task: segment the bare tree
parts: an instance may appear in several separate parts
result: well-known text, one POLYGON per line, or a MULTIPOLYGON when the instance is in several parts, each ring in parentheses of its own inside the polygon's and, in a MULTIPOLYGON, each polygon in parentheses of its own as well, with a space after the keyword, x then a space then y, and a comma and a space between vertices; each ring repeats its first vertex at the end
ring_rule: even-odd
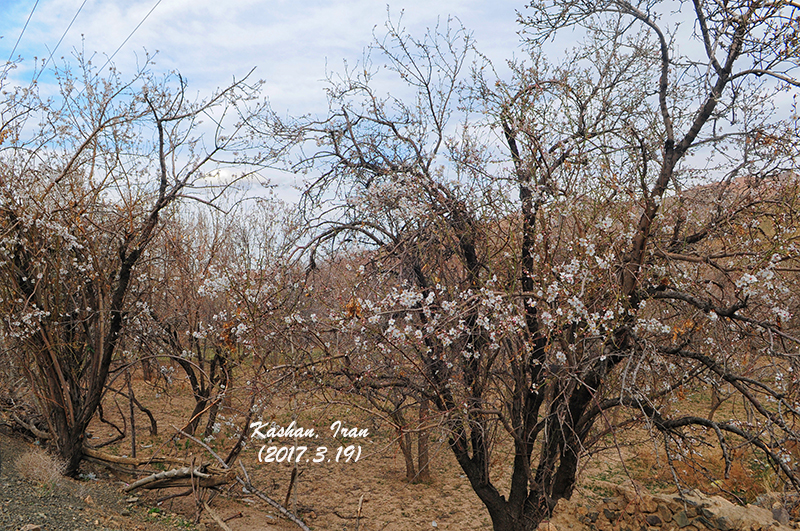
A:
POLYGON ((798 266, 796 176, 797 112, 785 118, 769 110, 795 81, 797 11, 791 4, 682 2, 679 14, 659 2, 533 2, 522 21, 531 58, 512 65, 512 80, 495 80, 490 64, 478 62, 467 80, 464 71, 471 52, 470 36, 462 29, 438 28, 417 41, 395 26, 372 49, 381 62, 361 65, 329 87, 330 113, 323 119, 284 124, 286 137, 309 142, 302 166, 320 171, 307 187, 306 204, 319 229, 309 250, 313 267, 323 251, 336 255, 373 249, 353 297, 318 328, 315 345, 341 364, 329 367, 347 388, 368 398, 392 389, 430 400, 447 434, 450 448, 498 530, 533 529, 576 485, 579 461, 605 433, 614 433, 619 424, 640 423, 659 435, 669 459, 693 459, 697 429, 713 434, 729 466, 731 444, 749 444, 759 450, 789 486, 800 486, 785 450, 797 437, 797 390, 785 378, 798 342, 791 289, 798 266), (712 420, 673 404, 680 393, 712 386, 735 393, 750 406, 751 419, 712 420), (492 483, 491 457, 503 432, 510 439, 512 479, 506 496, 492 483), (561 29, 578 27, 584 40, 557 65, 547 60, 540 48, 561 29), (373 76, 385 64, 411 95, 406 99, 379 96, 373 76), (679 54, 676 44, 679 20, 694 24, 679 37, 700 42, 701 58, 679 54), (448 122, 455 111, 463 121, 457 128, 448 122))
POLYGON ((13 100, 2 131, 9 131, 2 147, 1 207, 2 253, 1 283, 5 338, 25 372, 47 420, 47 429, 62 456, 68 461, 67 473, 75 473, 81 459, 84 433, 99 404, 129 311, 129 293, 139 261, 161 226, 162 217, 190 194, 205 203, 214 198, 200 189, 220 166, 233 164, 251 170, 264 162, 262 155, 251 151, 240 121, 253 113, 244 104, 257 94, 258 86, 240 80, 205 100, 193 101, 188 97, 184 80, 175 74, 157 78, 145 69, 126 82, 116 70, 101 78, 89 61, 79 57, 77 73, 68 68, 56 72, 60 90, 58 96, 44 102, 31 95, 31 113, 16 112, 13 100), (202 117, 212 117, 212 127, 199 126, 202 117))

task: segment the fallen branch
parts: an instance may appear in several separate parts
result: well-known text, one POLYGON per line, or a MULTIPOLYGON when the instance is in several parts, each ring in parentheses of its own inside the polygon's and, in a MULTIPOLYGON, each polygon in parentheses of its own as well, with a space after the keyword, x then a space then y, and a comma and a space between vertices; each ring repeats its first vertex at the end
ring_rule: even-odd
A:
POLYGON ((276 509, 286 518, 293 522, 304 531, 311 531, 309 527, 301 520, 287 509, 277 502, 273 500, 253 487, 251 483, 242 479, 241 477, 237 476, 236 480, 246 488, 251 493, 255 495, 276 509))
MULTIPOLYGON (((84 446, 83 453, 85 457, 92 458, 108 467, 108 463, 138 467, 148 466, 154 464, 160 464, 169 465, 175 467, 184 467, 191 466, 191 463, 183 459, 176 457, 162 457, 140 458, 122 457, 100 452, 95 449, 84 446)), ((209 465, 203 467, 209 474, 224 475, 228 469, 222 469, 209 465)))
POLYGON ((231 520, 244 517, 244 516, 243 512, 240 511, 239 513, 235 514, 224 519, 225 522, 227 522, 231 520))
POLYGON ((212 489, 219 486, 229 484, 234 478, 234 474, 228 474, 224 475, 213 475, 208 478, 189 477, 190 476, 160 480, 143 487, 149 490, 167 488, 174 488, 192 486, 199 488, 212 489))
POLYGON ((94 458, 84 454, 84 460, 95 463, 108 469, 118 477, 117 473, 135 476, 149 475, 153 471, 141 470, 136 468, 126 467, 119 464, 94 458))
POLYGON ((139 466, 146 466, 153 463, 158 463, 185 466, 189 464, 184 460, 176 457, 170 457, 136 458, 115 456, 110 454, 103 453, 94 448, 83 446, 83 455, 102 461, 138 467, 139 466))
POLYGON ((33 423, 28 424, 17 416, 16 413, 12 412, 12 417, 15 422, 29 431, 34 434, 37 438, 45 440, 49 440, 51 437, 49 433, 40 430, 33 425, 33 423))
POLYGON ((231 529, 222 518, 213 511, 207 502, 203 501, 203 505, 208 514, 209 514, 220 527, 224 531, 232 531, 231 529))
POLYGON ((190 478, 194 476, 201 478, 210 478, 213 476, 204 472, 198 468, 193 470, 192 468, 188 467, 177 469, 175 469, 163 472, 156 473, 141 479, 127 486, 123 489, 126 493, 138 488, 153 488, 147 486, 153 483, 164 480, 169 480, 185 478, 190 478))

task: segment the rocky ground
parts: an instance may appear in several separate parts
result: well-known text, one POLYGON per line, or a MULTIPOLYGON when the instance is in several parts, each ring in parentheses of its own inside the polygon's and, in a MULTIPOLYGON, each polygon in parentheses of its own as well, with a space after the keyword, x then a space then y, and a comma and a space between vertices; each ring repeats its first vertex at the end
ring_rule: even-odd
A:
MULTIPOLYGON (((177 516, 154 511, 140 504, 137 497, 126 496, 117 489, 114 482, 89 479, 75 480, 62 477, 47 467, 59 466, 56 461, 47 462, 47 454, 37 447, 17 438, 10 437, 0 426, 0 531, 127 531, 172 529, 190 526, 188 522, 177 516)), ((101 471, 87 473, 89 478, 101 475, 101 471)))
POLYGON ((588 505, 573 501, 561 500, 558 505, 551 520, 540 525, 538 531, 633 531, 790 531, 798 527, 781 503, 776 500, 768 508, 751 505, 743 506, 735 505, 719 496, 708 496, 696 490, 683 496, 651 494, 641 486, 628 481, 621 485, 611 485, 616 495, 604 499, 599 503, 588 505))

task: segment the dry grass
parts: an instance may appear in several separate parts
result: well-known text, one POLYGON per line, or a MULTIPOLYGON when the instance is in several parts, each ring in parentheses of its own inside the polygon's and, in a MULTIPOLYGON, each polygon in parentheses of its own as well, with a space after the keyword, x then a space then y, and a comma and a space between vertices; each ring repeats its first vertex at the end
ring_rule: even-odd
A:
POLYGON ((30 481, 35 482, 45 488, 54 488, 62 479, 63 474, 66 468, 66 463, 57 457, 40 448, 33 448, 18 457, 15 462, 15 467, 18 474, 30 481))

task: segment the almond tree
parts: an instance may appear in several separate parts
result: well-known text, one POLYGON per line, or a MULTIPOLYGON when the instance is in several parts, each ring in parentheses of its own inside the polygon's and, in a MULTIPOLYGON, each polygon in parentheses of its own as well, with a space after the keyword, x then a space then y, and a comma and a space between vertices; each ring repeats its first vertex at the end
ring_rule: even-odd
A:
POLYGON ((324 364, 339 386, 368 398, 391 389, 430 400, 447 435, 450 448, 498 530, 534 529, 575 488, 581 457, 621 424, 648 426, 671 460, 693 460, 702 430, 714 436, 729 469, 733 444, 752 444, 790 487, 800 486, 787 449, 797 440, 798 398, 789 374, 798 342, 794 317, 798 252, 796 163, 798 112, 771 113, 776 102, 796 87, 798 11, 791 3, 672 3, 611 1, 532 3, 521 18, 529 58, 513 64, 511 80, 496 80, 491 65, 479 62, 466 77, 472 42, 464 29, 437 28, 418 41, 390 23, 387 36, 372 48, 371 61, 330 83, 330 112, 324 119, 282 124, 287 136, 308 141, 301 168, 320 172, 308 182, 306 204, 319 229, 309 248, 312 268, 326 253, 371 252, 352 300, 328 317, 312 337, 339 365, 324 364), (712 388, 741 397, 751 414, 747 419, 701 416, 674 403, 682 393, 712 388), (503 495, 492 481, 491 454, 501 449, 501 433, 512 447, 510 489, 503 495), (540 51, 554 34, 577 29, 583 41, 560 62, 552 62, 540 51), (379 66, 392 73, 406 97, 381 96, 379 66), (700 44, 689 56, 676 47, 677 38, 700 44), (461 126, 448 121, 458 111, 461 126))
POLYGON ((12 101, 4 114, 0 185, 0 228, 2 252, 0 291, 7 356, 22 368, 47 422, 46 431, 68 463, 67 473, 75 473, 81 459, 84 433, 99 404, 130 308, 129 292, 139 262, 170 210, 179 208, 190 195, 206 203, 215 196, 199 188, 221 166, 231 164, 250 170, 265 161, 243 133, 242 124, 253 113, 243 105, 255 95, 258 87, 241 80, 203 100, 190 100, 184 80, 178 74, 158 78, 145 68, 127 81, 113 68, 104 78, 85 58, 79 58, 76 73, 67 67, 56 72, 59 93, 50 99, 40 100, 33 90, 26 105, 12 101), (212 117, 212 127, 200 126, 203 117, 212 117))

